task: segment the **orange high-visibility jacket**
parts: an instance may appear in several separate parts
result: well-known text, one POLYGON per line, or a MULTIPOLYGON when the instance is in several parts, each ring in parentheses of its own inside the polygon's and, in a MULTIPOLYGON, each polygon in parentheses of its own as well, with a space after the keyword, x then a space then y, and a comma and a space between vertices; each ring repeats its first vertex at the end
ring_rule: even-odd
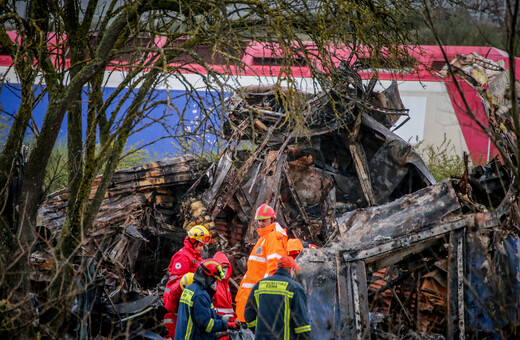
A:
POLYGON ((236 311, 237 317, 240 321, 245 322, 244 313, 246 302, 253 287, 257 282, 266 277, 274 274, 277 268, 278 260, 282 257, 287 255, 287 232, 277 223, 273 223, 268 226, 257 230, 260 237, 252 250, 247 263, 247 270, 242 280, 235 299, 236 303, 236 311))

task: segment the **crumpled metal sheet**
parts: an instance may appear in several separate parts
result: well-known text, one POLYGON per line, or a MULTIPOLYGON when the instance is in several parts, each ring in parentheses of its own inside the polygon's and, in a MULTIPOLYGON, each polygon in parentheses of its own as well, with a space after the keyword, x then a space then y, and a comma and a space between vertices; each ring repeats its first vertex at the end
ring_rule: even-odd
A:
POLYGON ((149 307, 158 306, 160 305, 160 298, 161 298, 157 292, 154 293, 134 301, 123 303, 116 304, 113 306, 109 304, 105 307, 107 311, 112 314, 117 314, 122 315, 139 313, 149 307))
MULTIPOLYGON (((341 248, 357 259, 364 259, 370 256, 380 255, 377 249, 365 255, 361 253, 380 247, 382 253, 399 249, 424 240, 420 238, 413 239, 413 236, 449 221, 450 214, 457 212, 460 208, 456 194, 448 181, 444 181, 438 184, 427 187, 409 195, 404 196, 388 204, 353 211, 338 217, 340 235, 337 240, 336 248, 341 248)), ((425 234, 424 237, 432 237, 432 234, 425 234)), ((442 232, 449 232, 448 228, 442 232)))

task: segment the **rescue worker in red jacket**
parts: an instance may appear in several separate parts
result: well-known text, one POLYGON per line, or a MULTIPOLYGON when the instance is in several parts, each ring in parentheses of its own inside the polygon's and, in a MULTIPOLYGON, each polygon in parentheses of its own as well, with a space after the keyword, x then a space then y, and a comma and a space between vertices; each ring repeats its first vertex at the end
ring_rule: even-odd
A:
POLYGON ((275 339, 279 340, 306 339, 310 339, 311 333, 311 327, 307 307, 307 299, 303 287, 293 279, 296 270, 301 270, 292 257, 284 256, 278 263, 278 269, 273 276, 264 279, 255 284, 253 289, 248 299, 245 311, 245 317, 249 328, 254 329, 255 335, 255 340, 270 340, 275 339))
POLYGON ((236 312, 238 320, 245 322, 244 313, 245 306, 250 293, 253 287, 258 281, 275 273, 279 259, 287 255, 287 233, 275 220, 276 216, 274 211, 268 204, 263 204, 257 210, 255 214, 255 220, 257 220, 257 231, 260 237, 252 250, 247 263, 247 270, 242 280, 235 299, 236 303, 236 312))
POLYGON ((236 318, 232 303, 233 303, 231 292, 229 286, 229 280, 232 274, 232 268, 229 260, 225 254, 221 252, 218 252, 212 257, 220 263, 225 276, 223 279, 217 282, 217 289, 215 294, 213 298, 214 304, 215 309, 218 315, 222 315, 226 319, 232 320, 236 318))
POLYGON ((194 273, 189 272, 184 275, 180 280, 171 285, 168 284, 175 282, 173 280, 168 282, 165 289, 163 296, 164 307, 169 311, 165 316, 163 321, 165 325, 168 330, 167 338, 171 338, 173 339, 175 331, 176 324, 175 324, 177 317, 178 305, 182 292, 185 288, 193 283, 194 273))
POLYGON ((208 230, 204 226, 198 225, 190 229, 184 241, 184 247, 182 248, 172 256, 168 271, 170 276, 163 294, 163 299, 165 307, 169 312, 165 314, 163 322, 168 331, 168 336, 173 337, 175 332, 178 304, 182 291, 179 282, 182 277, 187 273, 194 273, 202 261, 201 252, 205 244, 209 244, 211 240, 211 236, 208 230))
POLYGON ((202 262, 195 272, 193 284, 187 287, 183 292, 180 299, 178 321, 175 333, 175 340, 215 340, 218 332, 225 331, 231 328, 238 328, 237 322, 224 321, 220 315, 217 315, 213 305, 212 296, 216 293, 217 280, 224 279, 224 274, 220 265, 215 259, 209 259, 202 262))

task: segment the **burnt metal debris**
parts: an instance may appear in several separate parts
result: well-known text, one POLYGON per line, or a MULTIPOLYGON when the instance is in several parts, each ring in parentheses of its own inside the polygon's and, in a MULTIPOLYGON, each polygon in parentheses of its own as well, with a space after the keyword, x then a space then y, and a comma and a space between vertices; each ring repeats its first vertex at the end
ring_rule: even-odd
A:
MULTIPOLYGON (((138 329, 152 329, 160 333, 162 280, 172 254, 182 247, 185 231, 199 223, 213 232, 213 241, 207 256, 220 249, 227 254, 234 268, 233 282, 238 282, 245 271, 247 257, 255 238, 253 215, 257 206, 266 202, 277 210, 277 218, 287 229, 289 235, 318 245, 319 249, 305 249, 297 260, 302 269, 298 278, 306 288, 314 338, 319 339, 369 338, 410 339, 506 338, 518 334, 520 293, 518 228, 520 214, 510 169, 497 158, 456 178, 437 183, 415 150, 388 129, 407 111, 402 105, 396 83, 381 93, 374 91, 375 79, 364 85, 355 69, 342 62, 334 82, 315 96, 276 86, 251 86, 238 89, 234 95, 226 99, 223 135, 228 144, 218 160, 211 164, 192 157, 179 157, 116 173, 94 225, 81 247, 83 258, 95 259, 96 271, 91 274, 89 293, 78 297, 77 309, 99 308, 96 330, 90 325, 89 334, 107 334, 114 327, 147 314, 152 316, 138 324, 138 329)), ((450 71, 461 77, 483 97, 492 127, 504 131, 503 147, 512 156, 515 145, 508 114, 511 105, 502 86, 507 83, 507 71, 500 65, 476 55, 457 57, 450 71)), ((48 240, 55 241, 65 218, 67 193, 63 191, 49 196, 39 213, 39 230, 48 240)), ((33 253, 35 289, 46 282, 51 259, 43 247, 33 253)), ((86 325, 80 324, 74 332, 84 334, 86 325)))

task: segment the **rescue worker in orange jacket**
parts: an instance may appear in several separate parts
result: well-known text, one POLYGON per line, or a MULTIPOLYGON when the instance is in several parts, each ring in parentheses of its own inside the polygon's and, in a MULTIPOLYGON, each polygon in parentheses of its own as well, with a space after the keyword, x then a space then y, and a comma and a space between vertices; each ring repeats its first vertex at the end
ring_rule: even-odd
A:
POLYGON ((175 331, 177 316, 178 305, 182 292, 179 281, 187 273, 194 273, 202 261, 201 252, 205 244, 209 244, 211 240, 211 236, 208 230, 204 226, 198 225, 190 229, 184 241, 184 247, 173 255, 168 269, 170 276, 163 294, 163 299, 165 307, 169 312, 165 314, 163 322, 165 326, 169 331, 168 336, 173 338, 175 331))
POLYGON ((287 233, 275 220, 276 216, 274 211, 268 204, 263 204, 257 210, 255 214, 255 220, 257 220, 257 231, 260 237, 253 248, 247 263, 247 270, 241 282, 235 298, 236 306, 236 312, 238 320, 245 322, 244 313, 245 306, 250 293, 254 285, 262 279, 274 274, 276 270, 279 259, 287 255, 287 233))
POLYGON ((306 240, 303 244, 299 239, 288 239, 287 246, 287 255, 293 258, 294 259, 298 258, 297 257, 301 252, 304 248, 317 249, 316 245, 309 243, 306 240))
POLYGON ((304 248, 302 242, 298 239, 288 239, 287 246, 287 255, 293 258, 294 260, 298 256, 303 249, 304 248))

